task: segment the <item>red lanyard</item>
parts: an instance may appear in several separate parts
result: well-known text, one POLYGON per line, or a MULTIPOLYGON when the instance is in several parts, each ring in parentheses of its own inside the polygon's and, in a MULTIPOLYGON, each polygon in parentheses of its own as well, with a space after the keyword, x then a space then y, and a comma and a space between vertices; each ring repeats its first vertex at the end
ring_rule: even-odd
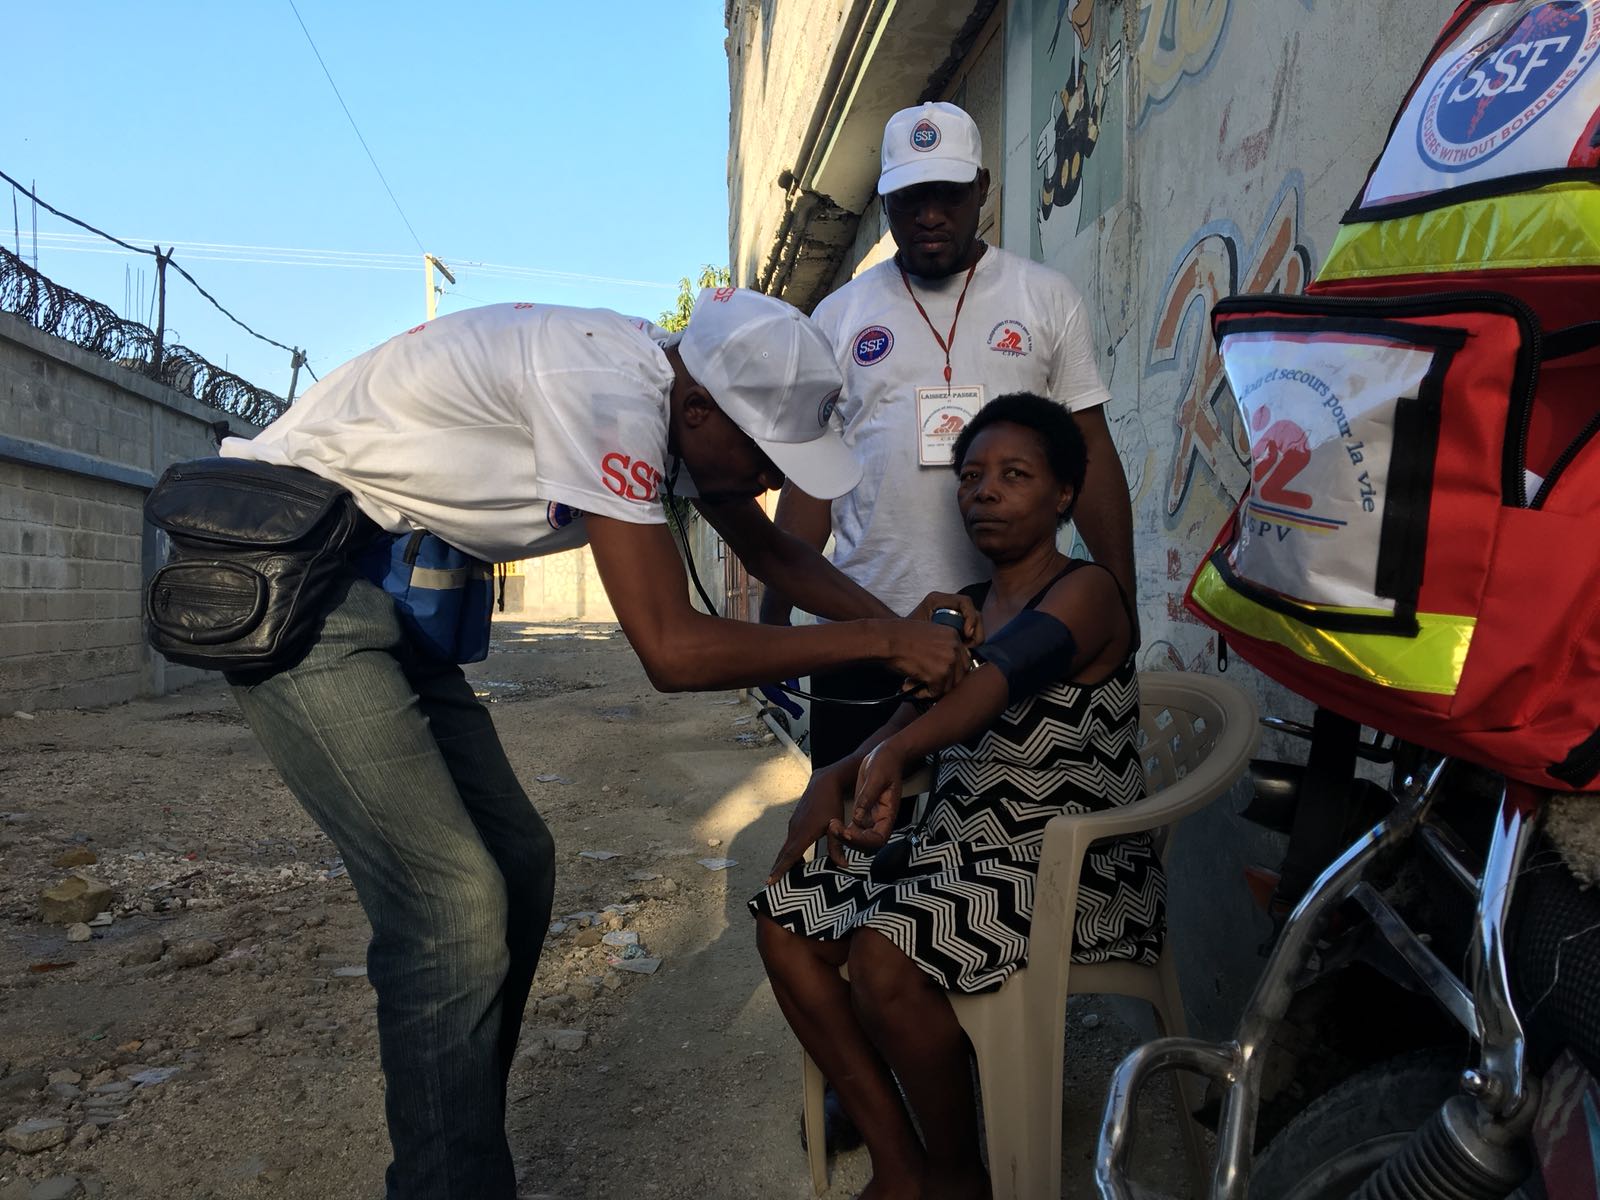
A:
POLYGON ((897 262, 903 283, 914 305, 935 339, 945 358, 943 373, 948 392, 951 386, 952 372, 950 355, 962 306, 980 258, 969 267, 959 298, 948 334, 943 338, 933 324, 921 302, 917 298, 904 267, 897 262))

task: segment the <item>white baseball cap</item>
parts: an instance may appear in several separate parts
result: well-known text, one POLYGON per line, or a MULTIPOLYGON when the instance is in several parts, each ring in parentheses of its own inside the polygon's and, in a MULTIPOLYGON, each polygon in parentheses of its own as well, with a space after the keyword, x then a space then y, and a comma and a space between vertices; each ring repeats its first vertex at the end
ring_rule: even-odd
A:
POLYGON ((752 289, 720 287, 701 290, 678 346, 684 366, 720 407, 799 489, 818 499, 834 499, 852 490, 860 480, 863 469, 842 438, 832 417, 843 382, 827 337, 796 307, 752 289))
POLYGON ((878 194, 883 195, 922 183, 938 181, 965 183, 975 179, 981 164, 981 140, 976 124, 964 110, 947 102, 928 102, 916 107, 901 110, 890 117, 885 127, 881 150, 881 173, 877 188, 878 194))

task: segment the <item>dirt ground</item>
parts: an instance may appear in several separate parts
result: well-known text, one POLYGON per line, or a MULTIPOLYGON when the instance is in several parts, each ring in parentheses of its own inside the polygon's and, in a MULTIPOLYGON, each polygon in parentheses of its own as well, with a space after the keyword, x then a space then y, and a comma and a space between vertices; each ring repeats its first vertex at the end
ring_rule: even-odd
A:
MULTIPOLYGON (((0 1131, 0 1200, 298 1198, 376 1200, 388 1158, 372 993, 364 977, 366 923, 334 850, 282 786, 220 683, 119 707, 0 716, 0 1131), (80 943, 40 919, 39 892, 78 872, 112 887, 111 919, 80 943), (56 1145, 22 1154, 8 1143, 56 1145)), ((609 626, 497 624, 494 653, 473 670, 529 794, 554 831, 559 852, 555 913, 512 1078, 507 1126, 528 1196, 679 1200, 809 1197, 811 1188, 798 1137, 799 1057, 760 969, 744 904, 769 865, 806 772, 793 751, 771 737, 753 703, 728 692, 667 697, 653 692, 619 632, 609 626), (595 942, 599 934, 632 932, 643 951, 595 942), (631 954, 661 961, 654 974, 636 973, 631 954)), ((1098 998, 1075 998, 1069 1008, 1064 1195, 1089 1198, 1093 1140, 1106 1079, 1118 1058, 1145 1034, 1136 1012, 1098 998)), ((1155 1110, 1144 1139, 1148 1182, 1179 1196, 1185 1174, 1169 1110, 1155 1110)), ((828 1197, 852 1197, 869 1178, 864 1151, 837 1159, 828 1197)))

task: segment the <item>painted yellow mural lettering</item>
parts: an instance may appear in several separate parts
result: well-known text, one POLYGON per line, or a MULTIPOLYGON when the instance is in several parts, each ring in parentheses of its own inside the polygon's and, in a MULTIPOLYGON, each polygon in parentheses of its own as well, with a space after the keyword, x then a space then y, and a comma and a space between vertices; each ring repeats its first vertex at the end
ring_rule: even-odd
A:
POLYGON ((1221 42, 1230 7, 1230 0, 1141 0, 1137 19, 1139 23, 1139 42, 1137 54, 1140 122, 1155 107, 1170 97, 1185 77, 1198 75, 1207 67, 1221 42))
POLYGON ((1218 478, 1225 442, 1239 465, 1248 462, 1247 432, 1228 410, 1218 411, 1219 402, 1226 399, 1226 379, 1209 327, 1209 313, 1219 298, 1239 292, 1302 292, 1310 276, 1311 252, 1300 241, 1302 179, 1296 171, 1286 179, 1256 240, 1242 253, 1237 227, 1230 222, 1214 222, 1199 231, 1177 260, 1158 304, 1146 369, 1147 378, 1175 372, 1178 378, 1175 406, 1175 445, 1165 505, 1169 520, 1184 509, 1197 464, 1218 478))

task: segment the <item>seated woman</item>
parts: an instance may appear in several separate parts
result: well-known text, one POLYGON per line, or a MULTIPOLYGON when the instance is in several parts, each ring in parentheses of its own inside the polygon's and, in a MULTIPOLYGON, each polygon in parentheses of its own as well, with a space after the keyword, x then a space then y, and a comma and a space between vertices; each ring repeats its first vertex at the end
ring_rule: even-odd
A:
MULTIPOLYGON (((1021 394, 998 398, 979 411, 956 443, 957 498, 969 537, 995 566, 992 579, 965 590, 994 635, 974 652, 984 663, 926 712, 909 703, 853 756, 815 773, 790 822, 789 836, 764 890, 751 899, 763 961, 785 1016, 866 1139, 874 1172, 864 1197, 987 1197, 965 1038, 945 993, 992 991, 1025 962, 1045 824, 1062 812, 1097 811, 1143 798, 1144 778, 1136 743, 1139 714, 1133 615, 1111 572, 1059 553, 1055 542, 1085 476, 1085 442, 1067 410, 1038 396, 1021 394), (903 772, 934 753, 939 757, 930 807, 920 827, 894 830, 903 772), (826 831, 828 856, 801 863, 804 850, 826 831), (919 1143, 894 1080, 899 1079, 923 1135, 919 1143), (853 796, 850 825, 840 819, 853 796)), ((1148 834, 1094 845, 1084 865, 1071 953, 1076 962, 1156 962, 1163 934, 1165 882, 1148 834)))

